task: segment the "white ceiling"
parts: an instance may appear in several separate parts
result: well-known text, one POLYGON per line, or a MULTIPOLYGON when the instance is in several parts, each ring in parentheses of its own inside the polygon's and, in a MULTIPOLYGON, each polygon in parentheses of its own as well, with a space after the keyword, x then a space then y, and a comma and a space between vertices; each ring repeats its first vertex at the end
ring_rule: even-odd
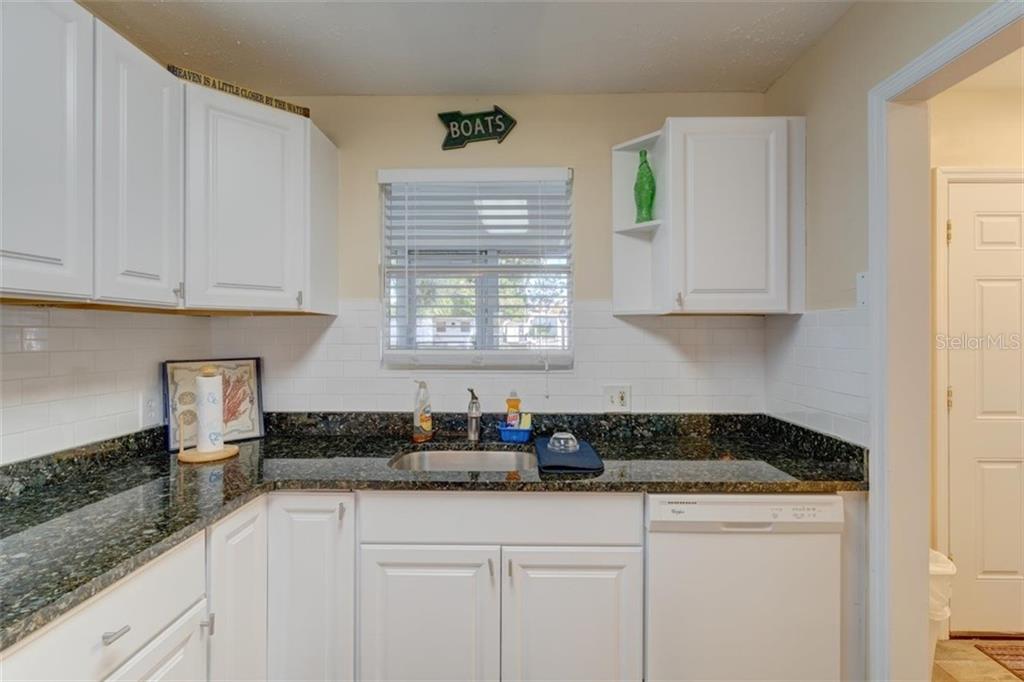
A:
POLYGON ((1024 48, 1020 48, 1005 57, 958 83, 950 89, 965 91, 1001 90, 1024 90, 1024 48))
POLYGON ((279 95, 692 92, 703 91, 763 92, 848 9, 849 2, 385 2, 168 2, 83 0, 92 11, 160 61, 184 66, 245 86, 279 95))

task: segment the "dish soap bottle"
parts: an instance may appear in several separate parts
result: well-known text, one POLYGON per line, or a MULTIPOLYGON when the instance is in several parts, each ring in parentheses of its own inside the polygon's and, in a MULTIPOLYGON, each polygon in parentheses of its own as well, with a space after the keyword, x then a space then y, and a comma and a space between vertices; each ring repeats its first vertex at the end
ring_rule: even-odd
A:
POLYGON ((412 439, 416 443, 421 443, 429 441, 433 437, 432 418, 429 390, 425 381, 416 380, 418 387, 415 394, 415 399, 413 433, 412 439))
POLYGON ((506 400, 507 411, 506 420, 506 426, 510 428, 519 428, 521 400, 518 396, 516 390, 510 392, 509 396, 506 400))

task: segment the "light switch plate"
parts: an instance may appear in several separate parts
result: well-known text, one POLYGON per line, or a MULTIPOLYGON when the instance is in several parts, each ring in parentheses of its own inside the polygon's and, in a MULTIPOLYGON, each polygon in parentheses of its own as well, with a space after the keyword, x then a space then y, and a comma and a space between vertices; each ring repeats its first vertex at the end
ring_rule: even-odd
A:
POLYGON ((604 413, 622 413, 631 411, 631 385, 608 385, 603 387, 604 405, 604 413))

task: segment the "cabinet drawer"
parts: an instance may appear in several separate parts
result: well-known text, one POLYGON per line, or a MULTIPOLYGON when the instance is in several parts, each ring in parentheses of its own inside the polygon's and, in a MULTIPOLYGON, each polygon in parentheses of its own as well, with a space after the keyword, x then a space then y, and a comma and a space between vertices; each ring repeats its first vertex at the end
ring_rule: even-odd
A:
POLYGON ((199 533, 171 551, 125 578, 51 625, 37 636, 5 653, 0 664, 0 675, 7 682, 18 680, 54 680, 58 679, 97 680, 104 678, 203 597, 205 589, 205 552, 204 533, 199 533), (103 633, 115 633, 128 627, 124 634, 107 644, 103 643, 103 633))
POLYGON ((599 493, 551 493, 432 492, 422 491, 410 492, 383 491, 357 493, 359 536, 362 543, 480 544, 642 545, 643 517, 643 498, 641 494, 599 493))

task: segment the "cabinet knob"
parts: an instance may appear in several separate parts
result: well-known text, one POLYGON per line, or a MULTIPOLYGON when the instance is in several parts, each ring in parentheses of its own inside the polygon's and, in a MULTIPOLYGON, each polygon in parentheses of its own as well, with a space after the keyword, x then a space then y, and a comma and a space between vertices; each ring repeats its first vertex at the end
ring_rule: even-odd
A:
POLYGON ((343 520, 345 512, 345 506, 343 502, 339 502, 338 507, 338 520, 341 521, 343 520))
POLYGON ((682 307, 683 309, 684 302, 684 298, 682 292, 680 291, 681 292, 677 292, 676 301, 677 307, 681 309, 682 307))
POLYGON ((109 646, 129 632, 131 629, 131 625, 126 625, 115 631, 104 632, 102 635, 102 642, 104 646, 109 646))

